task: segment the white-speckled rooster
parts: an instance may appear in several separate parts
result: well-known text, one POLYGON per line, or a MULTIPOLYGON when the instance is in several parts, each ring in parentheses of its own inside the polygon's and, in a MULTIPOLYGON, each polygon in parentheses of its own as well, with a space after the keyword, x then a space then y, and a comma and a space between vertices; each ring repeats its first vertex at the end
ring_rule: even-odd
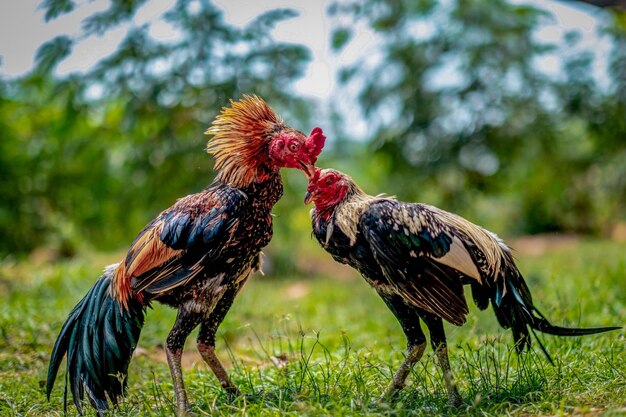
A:
MULTIPOLYGON (((560 336, 578 336, 614 330, 620 327, 584 328, 565 328, 552 325, 534 306, 530 292, 505 243, 494 234, 456 215, 426 204, 408 203, 387 197, 373 196, 364 193, 350 177, 335 170, 318 168, 310 179, 305 203, 314 202, 315 208, 311 211, 313 232, 322 247, 331 254, 336 261, 349 265, 358 270, 379 295, 397 318, 407 338, 408 353, 381 400, 392 396, 402 388, 412 365, 421 359, 427 342, 419 321, 425 322, 430 334, 430 341, 444 375, 450 404, 457 405, 462 402, 452 375, 448 358, 443 320, 459 326, 465 323, 468 309, 463 290, 463 285, 470 285, 474 301, 480 309, 485 309, 490 303, 501 326, 512 330, 516 348, 520 351, 529 347, 531 343, 529 329, 560 336)), ((541 348, 550 360, 548 353, 539 342, 541 348)))

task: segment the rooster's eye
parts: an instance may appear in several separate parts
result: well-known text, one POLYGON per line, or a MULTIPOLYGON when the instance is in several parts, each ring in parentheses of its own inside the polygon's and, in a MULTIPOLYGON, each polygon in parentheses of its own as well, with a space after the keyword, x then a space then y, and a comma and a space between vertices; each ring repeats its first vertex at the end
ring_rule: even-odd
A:
POLYGON ((298 148, 298 144, 294 142, 292 142, 289 146, 289 148, 290 150, 295 152, 298 148))

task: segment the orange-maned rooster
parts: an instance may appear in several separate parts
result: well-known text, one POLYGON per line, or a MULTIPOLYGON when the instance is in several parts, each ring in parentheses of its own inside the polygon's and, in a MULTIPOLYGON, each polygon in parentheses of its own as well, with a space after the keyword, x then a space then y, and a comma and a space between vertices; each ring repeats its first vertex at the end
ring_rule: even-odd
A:
POLYGON ((211 136, 207 149, 215 158, 215 167, 218 171, 215 181, 203 191, 182 198, 152 221, 139 233, 122 262, 109 266, 87 294, 70 313, 53 348, 48 373, 46 391, 49 398, 62 358, 67 354, 67 376, 74 403, 82 415, 81 401, 86 393, 90 403, 100 415, 109 408, 109 401, 116 405, 125 390, 129 362, 138 341, 147 308, 154 300, 178 309, 176 321, 167 338, 165 350, 175 390, 177 414, 184 415, 189 408, 181 371, 181 356, 186 338, 195 327, 200 326, 197 342, 198 350, 221 384, 229 393, 238 394, 238 390, 232 382, 214 352, 216 331, 232 304, 235 297, 253 271, 260 268, 260 251, 272 238, 272 208, 282 195, 283 189, 279 172, 280 167, 298 168, 309 174, 324 144, 325 138, 320 128, 314 128, 309 137, 287 126, 262 99, 256 96, 245 96, 223 109, 207 131, 211 136))

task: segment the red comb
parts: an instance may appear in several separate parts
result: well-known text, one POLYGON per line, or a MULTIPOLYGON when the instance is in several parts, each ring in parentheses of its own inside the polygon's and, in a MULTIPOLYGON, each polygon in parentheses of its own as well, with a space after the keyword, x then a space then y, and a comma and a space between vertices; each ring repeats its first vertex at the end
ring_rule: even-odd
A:
POLYGON ((320 127, 315 127, 311 132, 309 136, 306 141, 305 145, 307 153, 311 158, 314 164, 318 156, 321 152, 324 146, 326 137, 320 127))

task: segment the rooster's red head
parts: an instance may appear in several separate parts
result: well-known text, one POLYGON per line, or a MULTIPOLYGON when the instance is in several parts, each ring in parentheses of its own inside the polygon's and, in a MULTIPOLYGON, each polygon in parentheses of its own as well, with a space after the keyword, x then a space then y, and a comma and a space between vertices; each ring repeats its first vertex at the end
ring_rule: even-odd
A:
POLYGON ((313 201, 317 209, 321 209, 332 208, 343 200, 351 192, 357 192, 362 193, 358 187, 350 177, 339 171, 331 169, 325 169, 315 168, 314 173, 309 178, 309 182, 304 202, 308 204, 313 201))
POLYGON ((281 118, 260 97, 244 95, 242 99, 230 102, 230 107, 224 107, 206 133, 213 135, 207 146, 207 151, 215 156, 215 168, 220 171, 219 178, 235 186, 244 186, 268 176, 283 167, 302 169, 308 177, 313 174, 315 162, 324 145, 325 137, 319 127, 314 128, 308 138, 304 133, 286 126, 281 118))

